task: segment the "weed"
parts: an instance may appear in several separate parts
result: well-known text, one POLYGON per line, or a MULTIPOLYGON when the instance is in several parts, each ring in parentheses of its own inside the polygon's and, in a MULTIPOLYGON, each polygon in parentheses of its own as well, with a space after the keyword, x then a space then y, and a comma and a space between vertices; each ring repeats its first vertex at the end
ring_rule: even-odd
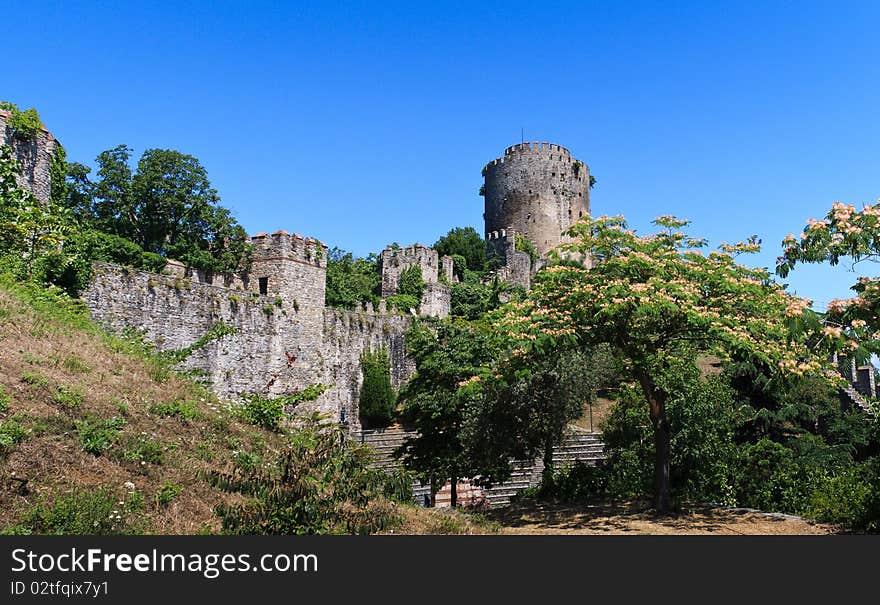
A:
POLYGON ((52 401, 57 404, 69 410, 75 410, 82 407, 84 399, 84 394, 81 388, 77 387, 66 387, 60 384, 52 395, 52 401))
POLYGON ((192 420, 202 417, 201 412, 197 409, 197 405, 194 401, 188 400, 178 400, 174 401, 154 404, 149 408, 149 412, 164 418, 175 416, 185 420, 192 420))
POLYGON ((75 423, 76 430, 83 450, 94 455, 99 456, 109 449, 117 440, 121 429, 126 425, 126 421, 120 417, 115 417, 108 419, 90 417, 75 423))
POLYGON ((179 497, 182 492, 182 487, 178 485, 166 480, 156 495, 156 502, 157 506, 162 507, 166 506, 179 497))

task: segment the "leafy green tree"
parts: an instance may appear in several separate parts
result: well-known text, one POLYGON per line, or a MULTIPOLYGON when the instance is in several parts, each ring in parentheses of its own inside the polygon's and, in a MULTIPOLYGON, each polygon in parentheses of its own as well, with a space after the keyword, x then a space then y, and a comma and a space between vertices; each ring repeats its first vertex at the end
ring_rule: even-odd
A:
POLYGON ((146 251, 178 260, 207 271, 232 272, 247 266, 249 247, 246 233, 226 208, 219 205, 220 198, 208 179, 206 171, 195 157, 172 150, 147 149, 141 157, 134 173, 130 167, 131 151, 125 144, 98 154, 97 182, 89 183, 87 171, 73 165, 71 180, 73 192, 68 198, 68 205, 81 214, 85 210, 85 196, 91 196, 91 220, 98 230, 130 239, 146 251))
POLYGON ((403 270, 400 274, 397 291, 397 295, 405 296, 409 296, 421 302, 426 287, 420 266, 416 265, 411 265, 403 270))
POLYGON ((626 363, 624 367, 629 377, 639 385, 653 430, 654 452, 654 506, 660 512, 671 509, 670 475, 671 435, 666 403, 677 394, 662 379, 674 368, 696 364, 697 354, 714 353, 725 359, 736 354, 756 359, 775 370, 795 374, 821 374, 832 380, 838 377, 821 351, 808 345, 817 343, 804 318, 810 319, 806 301, 790 295, 771 280, 766 270, 748 268, 735 262, 732 255, 760 249, 754 239, 705 255, 699 249, 705 242, 687 236, 682 230, 688 223, 668 216, 656 219, 660 232, 640 237, 628 229, 623 217, 584 218, 567 232, 573 239, 563 250, 593 258, 592 269, 560 264, 540 272, 528 300, 507 306, 496 324, 520 344, 512 353, 513 359, 561 347, 579 347, 607 342, 626 363))
POLYGON ((486 268, 486 242, 473 227, 453 228, 445 235, 439 238, 433 247, 440 256, 447 255, 453 257, 458 254, 464 259, 467 269, 478 272, 484 272, 486 268))
POLYGON ((550 352, 525 359, 516 364, 501 363, 482 373, 479 380, 473 382, 471 388, 481 392, 482 406, 476 408, 466 428, 464 440, 474 452, 489 452, 494 460, 508 458, 531 459, 542 453, 544 465, 543 490, 551 490, 554 475, 553 448, 561 442, 570 423, 582 415, 586 404, 594 400, 599 388, 616 384, 618 372, 611 348, 602 346, 589 351, 576 349, 550 352))
POLYGON ((371 426, 385 426, 393 420, 396 410, 396 397, 390 379, 390 361, 387 350, 383 348, 373 351, 365 351, 360 359, 363 378, 359 399, 360 416, 371 426))
POLYGON ((329 251, 327 267, 326 292, 325 299, 328 306, 351 309, 359 303, 371 302, 376 306, 379 301, 379 292, 381 284, 381 277, 378 267, 378 258, 373 252, 365 258, 355 258, 351 252, 335 247, 329 251))
POLYGON ((497 355, 492 343, 492 335, 487 325, 455 320, 438 322, 419 320, 406 334, 407 351, 416 364, 416 372, 409 382, 400 389, 399 398, 403 404, 402 418, 416 430, 416 436, 408 439, 396 453, 403 461, 406 468, 414 471, 424 483, 430 484, 432 495, 448 480, 452 487, 451 497, 452 507, 457 503, 456 485, 459 479, 485 475, 499 475, 499 467, 507 468, 507 458, 494 465, 486 461, 485 455, 468 448, 463 436, 465 423, 480 407, 482 400, 467 389, 460 389, 477 376, 484 365, 497 355))

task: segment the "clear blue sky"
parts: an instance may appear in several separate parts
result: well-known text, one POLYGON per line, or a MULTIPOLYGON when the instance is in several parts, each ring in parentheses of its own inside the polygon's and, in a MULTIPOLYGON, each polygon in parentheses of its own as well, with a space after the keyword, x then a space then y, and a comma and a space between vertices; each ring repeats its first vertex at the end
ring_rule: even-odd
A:
MULTIPOLYGON (((674 214, 694 221, 694 233, 716 243, 760 235, 766 250, 753 264, 772 267, 786 233, 799 232, 808 217, 823 215, 834 200, 860 205, 880 198, 880 3, 532 2, 401 3, 213 2, 13 2, 6 1, 0 98, 37 109, 75 161, 91 164, 98 152, 124 142, 140 153, 150 147, 173 148, 199 157, 222 198, 249 232, 288 229, 364 255, 391 242, 431 244, 451 227, 473 225, 482 233, 481 167, 521 138, 561 143, 589 165, 598 182, 592 193, 593 215, 623 213, 640 232, 659 214, 674 214)), ((789 278, 792 290, 822 302, 845 295, 855 277, 844 270, 803 267, 789 278)))

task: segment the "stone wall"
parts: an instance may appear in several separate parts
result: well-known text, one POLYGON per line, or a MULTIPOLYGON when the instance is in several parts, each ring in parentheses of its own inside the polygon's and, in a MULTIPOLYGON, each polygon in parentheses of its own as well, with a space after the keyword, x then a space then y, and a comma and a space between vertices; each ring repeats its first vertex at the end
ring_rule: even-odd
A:
POLYGON ((164 351, 185 349, 221 323, 235 327, 235 333, 210 342, 181 363, 182 369, 199 370, 221 399, 236 400, 244 393, 260 393, 271 396, 289 395, 318 382, 332 387, 315 401, 301 404, 298 413, 317 411, 334 420, 346 420, 351 431, 359 431, 358 404, 361 382, 360 358, 363 351, 386 347, 390 356, 392 385, 398 389, 413 373, 414 365, 405 355, 404 335, 413 318, 386 311, 384 303, 375 311, 370 305, 353 311, 324 308, 323 304, 326 255, 316 258, 312 251, 309 265, 289 248, 284 258, 272 260, 261 252, 250 273, 231 281, 228 276, 208 276, 171 261, 163 275, 102 263, 96 265, 92 284, 82 295, 96 320, 117 333, 130 326, 143 332, 145 339, 164 351), (250 289, 262 276, 281 286, 266 294, 250 289), (282 260, 283 271, 272 272, 282 260))
POLYGON ((9 112, 0 110, 0 145, 10 145, 20 168, 20 174, 18 180, 20 186, 29 190, 41 201, 49 201, 51 192, 51 176, 50 169, 52 158, 58 146, 57 140, 46 129, 42 129, 32 138, 15 137, 8 123, 10 116, 9 112))
POLYGON ((527 252, 515 250, 516 231, 510 230, 504 230, 491 232, 487 236, 487 253, 490 259, 500 265, 497 271, 497 275, 502 282, 521 285, 526 289, 530 288, 531 279, 537 267, 532 267, 531 258, 527 252))
POLYGON ((381 296, 384 298, 396 295, 398 291, 400 276, 404 270, 412 266, 419 266, 426 286, 420 303, 419 312, 423 315, 443 318, 449 315, 451 304, 451 290, 448 284, 454 283, 452 257, 445 256, 440 258, 434 249, 416 244, 405 248, 395 247, 386 247, 380 255, 379 260, 381 275, 381 296), (439 282, 441 274, 447 283, 439 282))
POLYGON ((558 145, 538 142, 515 145, 506 149, 503 156, 491 162, 484 167, 485 234, 511 229, 526 236, 535 246, 540 257, 564 241, 562 234, 583 215, 588 215, 590 210, 589 191, 590 173, 586 164, 573 158, 568 150, 558 145))

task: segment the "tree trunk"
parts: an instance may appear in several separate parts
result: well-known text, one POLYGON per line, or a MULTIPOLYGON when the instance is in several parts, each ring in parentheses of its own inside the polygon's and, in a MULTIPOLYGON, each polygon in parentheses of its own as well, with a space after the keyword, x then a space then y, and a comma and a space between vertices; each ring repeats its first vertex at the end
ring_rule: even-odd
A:
POLYGON ((548 438, 544 446, 543 459, 542 483, 541 488, 542 492, 547 493, 552 492, 554 481, 553 447, 553 442, 552 438, 548 438))
POLYGON ((667 394, 655 384, 648 374, 639 372, 637 377, 648 402, 650 418, 654 429, 655 457, 654 498, 654 506, 657 512, 664 513, 671 509, 670 481, 670 433, 665 404, 666 404, 667 394))
POLYGON ((451 508, 455 508, 457 504, 457 478, 453 476, 450 481, 451 486, 450 493, 450 498, 451 508))

